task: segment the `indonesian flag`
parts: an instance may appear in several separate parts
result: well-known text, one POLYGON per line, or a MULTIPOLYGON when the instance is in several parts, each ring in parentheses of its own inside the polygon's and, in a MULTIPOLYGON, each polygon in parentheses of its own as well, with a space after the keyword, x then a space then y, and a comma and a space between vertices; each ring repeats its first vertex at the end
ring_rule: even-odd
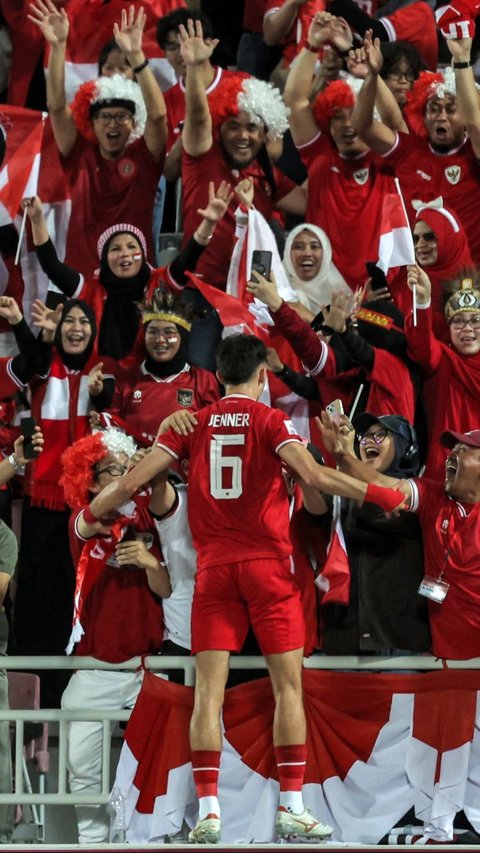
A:
POLYGON ((197 276, 187 271, 188 276, 195 288, 199 290, 204 297, 217 312, 224 327, 244 327, 244 331, 253 334, 257 334, 254 330, 255 326, 255 321, 252 315, 237 297, 225 293, 212 286, 207 284, 197 276))
MULTIPOLYGON (((6 151, 0 178, 0 224, 12 223, 19 232, 21 223, 21 216, 18 212, 21 198, 37 193, 42 200, 49 233, 60 258, 64 257, 65 245, 71 206, 68 189, 62 169, 50 122, 41 112, 8 105, 0 105, 0 121, 6 137, 6 151)), ((21 243, 20 266, 13 265, 13 257, 4 255, 0 275, 0 292, 13 297, 23 308, 26 319, 30 321, 30 307, 35 298, 45 299, 49 281, 40 267, 27 229, 21 243)), ((10 328, 3 319, 0 323, 0 332, 10 328)))
MULTIPOLYGON (((414 675, 350 673, 304 670, 304 687, 308 755, 303 792, 305 803, 318 819, 334 827, 334 841, 375 844, 413 807, 418 819, 423 822, 425 837, 440 840, 450 838, 455 814, 462 808, 475 829, 480 831, 479 780, 480 750, 479 671, 443 671, 414 675)), ((148 673, 129 722, 115 780, 125 800, 127 835, 129 843, 161 843, 164 837, 179 832, 184 821, 193 826, 197 811, 188 744, 188 731, 193 702, 193 688, 171 684, 148 673)), ((223 713, 224 738, 219 781, 219 796, 222 814, 222 842, 229 844, 244 842, 268 843, 274 841, 274 821, 279 789, 272 739, 274 701, 268 678, 227 689, 223 713)))
POLYGON ((383 199, 382 218, 377 265, 386 275, 390 268, 403 266, 415 263, 415 255, 410 226, 407 217, 398 179, 394 179, 398 192, 386 193, 383 199))
MULTIPOLYGON (((70 29, 67 47, 65 75, 65 86, 68 103, 72 100, 79 86, 88 80, 96 79, 99 73, 98 62, 101 49, 109 41, 113 39, 113 23, 120 24, 122 10, 127 12, 132 4, 130 0, 111 0, 107 3, 102 0, 69 0, 68 11, 70 29)), ((146 0, 142 4, 146 14, 146 23, 143 35, 142 46, 155 76, 164 91, 175 83, 177 78, 156 40, 157 21, 176 9, 186 7, 184 0, 146 0)), ((48 62, 48 51, 46 51, 45 66, 48 62)))
POLYGON ((41 156, 41 151, 46 114, 42 114, 41 119, 24 139, 19 146, 11 155, 0 173, 0 226, 12 223, 19 209, 21 201, 24 197, 37 195, 41 156))
POLYGON ((350 593, 350 568, 341 521, 341 498, 335 494, 333 498, 333 509, 331 535, 327 550, 327 557, 321 572, 316 579, 315 583, 322 594, 321 604, 330 603, 348 605, 350 593))

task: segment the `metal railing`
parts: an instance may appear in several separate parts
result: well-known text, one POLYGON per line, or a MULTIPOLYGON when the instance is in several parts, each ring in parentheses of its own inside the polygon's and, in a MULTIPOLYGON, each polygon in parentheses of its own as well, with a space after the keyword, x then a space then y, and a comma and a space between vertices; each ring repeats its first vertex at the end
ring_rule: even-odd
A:
MULTIPOLYGON (((54 804, 61 805, 84 804, 103 804, 108 802, 111 787, 110 774, 111 722, 128 721, 131 710, 88 710, 83 708, 76 710, 47 709, 33 710, 0 710, 0 721, 5 720, 15 723, 15 792, 11 794, 0 794, 0 804, 54 804), (102 724, 102 778, 101 791, 97 794, 70 793, 67 789, 67 748, 68 724, 72 721, 86 722, 97 721, 102 724), (30 793, 25 791, 22 771, 25 722, 58 723, 58 776, 55 792, 30 793)), ((88 657, 29 657, 13 656, 2 658, 2 668, 9 670, 35 671, 56 669, 73 671, 86 669, 132 671, 144 666, 147 670, 166 672, 171 669, 184 669, 186 686, 193 686, 195 681, 195 658, 180 656, 162 656, 152 655, 142 659, 137 657, 120 664, 111 664, 88 657)), ((480 669, 480 658, 463 661, 443 661, 427 655, 388 657, 327 656, 315 655, 303 661, 306 668, 320 670, 353 670, 358 672, 389 671, 432 671, 444 669, 446 665, 452 669, 480 669)), ((231 668, 243 670, 267 670, 264 657, 231 656, 231 668)), ((53 787, 53 781, 49 775, 49 787, 53 787)))

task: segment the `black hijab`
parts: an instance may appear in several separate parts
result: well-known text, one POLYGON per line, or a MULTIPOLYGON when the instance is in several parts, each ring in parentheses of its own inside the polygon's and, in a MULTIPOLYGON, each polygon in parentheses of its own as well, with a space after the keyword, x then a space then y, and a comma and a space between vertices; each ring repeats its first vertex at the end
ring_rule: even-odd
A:
POLYGON ((60 321, 56 330, 54 340, 55 347, 66 367, 72 370, 79 370, 83 369, 89 358, 93 350, 97 333, 96 321, 93 309, 85 302, 79 299, 71 299, 65 302, 63 308, 60 321), (90 339, 83 353, 75 354, 66 353, 63 347, 61 337, 61 328, 67 314, 75 307, 80 308, 90 322, 91 334, 90 339))

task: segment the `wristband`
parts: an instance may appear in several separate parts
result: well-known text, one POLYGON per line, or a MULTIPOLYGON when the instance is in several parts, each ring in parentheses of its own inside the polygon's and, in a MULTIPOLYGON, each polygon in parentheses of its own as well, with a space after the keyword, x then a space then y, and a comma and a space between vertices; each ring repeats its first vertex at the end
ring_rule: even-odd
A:
POLYGON ((465 69, 471 67, 471 61, 457 62, 453 61, 453 68, 456 69, 465 69))
POLYGON ((404 504, 406 499, 404 494, 400 490, 388 488, 369 483, 366 491, 364 500, 369 503, 373 503, 379 506, 386 512, 391 512, 400 507, 404 504))
POLYGON ((90 508, 90 506, 87 506, 83 511, 83 518, 86 524, 93 525, 97 523, 99 519, 94 515, 90 508))
POLYGON ((143 70, 149 65, 149 61, 148 58, 145 58, 144 62, 137 66, 132 69, 133 73, 137 74, 143 70))
POLYGON ((318 54, 318 53, 320 49, 321 48, 312 46, 308 41, 309 40, 305 40, 303 43, 302 47, 313 53, 318 54))

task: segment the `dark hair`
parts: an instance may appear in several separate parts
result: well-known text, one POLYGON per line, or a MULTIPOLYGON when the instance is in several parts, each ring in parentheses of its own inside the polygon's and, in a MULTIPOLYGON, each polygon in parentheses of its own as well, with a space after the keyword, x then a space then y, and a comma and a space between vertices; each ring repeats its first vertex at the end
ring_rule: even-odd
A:
POLYGON ((164 49, 167 42, 168 33, 172 31, 178 32, 180 24, 186 26, 188 20, 200 21, 202 25, 203 33, 205 39, 210 39, 214 37, 213 28, 210 19, 200 10, 180 8, 159 19, 157 26, 157 41, 160 47, 164 49))
POLYGON ((381 50, 383 58, 383 67, 381 71, 381 77, 385 79, 397 64, 403 60, 408 63, 416 80, 419 76, 420 72, 425 71, 427 67, 421 55, 413 45, 407 42, 402 41, 382 42, 381 46, 381 50))
POLYGON ((3 126, 0 126, 0 166, 2 165, 6 150, 6 137, 5 132, 3 126))
MULTIPOLYGON (((98 76, 101 76, 102 68, 106 62, 110 53, 114 50, 116 50, 122 53, 115 40, 116 39, 111 39, 102 46, 99 56, 98 63, 98 76)), ((128 60, 125 56, 128 65, 128 60)))
POLYGON ((221 343, 216 355, 217 366, 223 383, 229 385, 240 385, 250 380, 259 366, 267 361, 268 354, 264 342, 255 336, 238 333, 229 336, 221 343))

